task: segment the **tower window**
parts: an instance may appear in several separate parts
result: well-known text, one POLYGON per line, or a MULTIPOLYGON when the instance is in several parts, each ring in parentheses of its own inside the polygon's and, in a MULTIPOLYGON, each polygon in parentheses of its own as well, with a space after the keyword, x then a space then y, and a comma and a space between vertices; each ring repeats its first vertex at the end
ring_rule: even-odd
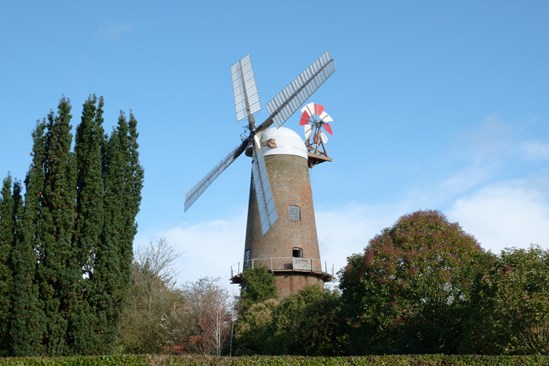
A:
POLYGON ((303 253, 301 248, 294 247, 292 250, 292 257, 297 258, 301 258, 303 257, 303 253))
POLYGON ((251 253, 249 249, 245 251, 244 258, 244 268, 249 268, 251 265, 251 253))
POLYGON ((295 205, 288 206, 289 220, 294 221, 299 221, 301 220, 301 216, 300 207, 295 205))

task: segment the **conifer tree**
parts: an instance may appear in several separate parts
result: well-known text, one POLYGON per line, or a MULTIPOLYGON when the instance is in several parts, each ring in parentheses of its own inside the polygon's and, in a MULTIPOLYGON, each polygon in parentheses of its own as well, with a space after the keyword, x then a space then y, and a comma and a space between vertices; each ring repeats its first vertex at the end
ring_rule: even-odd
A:
POLYGON ((84 104, 81 121, 76 130, 75 147, 75 152, 77 176, 76 187, 77 191, 76 206, 76 219, 74 235, 74 252, 76 256, 76 262, 80 271, 79 283, 77 292, 78 298, 77 304, 71 313, 69 339, 73 352, 80 354, 96 354, 102 351, 98 346, 97 334, 93 330, 95 322, 95 314, 90 304, 91 283, 90 278, 93 271, 95 249, 100 242, 104 222, 103 202, 104 187, 103 189, 101 146, 104 135, 102 124, 103 120, 103 98, 98 101, 95 95, 89 97, 84 104))
POLYGON ((93 287, 93 302, 97 318, 96 325, 96 332, 102 336, 101 342, 104 350, 110 348, 118 333, 124 299, 130 284, 133 240, 136 231, 135 218, 139 207, 143 173, 142 169, 138 162, 136 121, 132 116, 130 128, 123 113, 121 112, 117 126, 104 146, 104 226, 101 243, 96 252, 94 271, 92 275, 93 287))
POLYGON ((23 212, 19 216, 17 234, 17 240, 11 254, 11 263, 13 275, 12 303, 10 336, 12 349, 11 354, 15 356, 31 356, 43 353, 42 341, 45 331, 45 323, 44 314, 39 304, 39 289, 36 281, 37 251, 42 250, 38 240, 38 225, 42 204, 42 196, 44 180, 44 157, 46 142, 45 130, 47 121, 38 122, 32 135, 33 139, 32 163, 26 177, 25 182, 26 189, 24 207, 20 207, 18 212, 23 212))
POLYGON ((68 354, 67 333, 69 315, 76 300, 76 288, 80 274, 73 254, 72 238, 74 229, 76 190, 74 160, 71 150, 72 137, 70 121, 71 117, 70 113, 71 107, 68 99, 62 98, 58 106, 58 113, 55 117, 53 111, 49 114, 46 138, 43 202, 39 225, 41 248, 38 270, 40 290, 40 296, 46 317, 47 332, 44 344, 46 353, 50 355, 68 354))
POLYGON ((59 102, 57 113, 51 112, 46 119, 39 121, 33 133, 33 160, 25 180, 26 190, 23 204, 20 183, 16 181, 11 192, 11 176, 6 179, 0 200, 0 355, 29 356, 40 354, 52 355, 108 353, 117 337, 124 299, 130 285, 133 239, 137 230, 135 219, 139 209, 143 179, 143 172, 138 159, 137 122, 131 113, 129 124, 122 112, 116 128, 109 137, 103 131, 103 99, 91 95, 84 104, 81 121, 77 127, 74 151, 71 151, 72 138, 70 121, 71 106, 69 100, 63 97, 59 102))
POLYGON ((12 193, 12 177, 8 175, 3 182, 0 199, 0 356, 6 356, 9 351, 9 331, 10 309, 10 296, 12 284, 12 271, 10 267, 9 262, 12 247, 15 241, 15 224, 14 199, 12 193))

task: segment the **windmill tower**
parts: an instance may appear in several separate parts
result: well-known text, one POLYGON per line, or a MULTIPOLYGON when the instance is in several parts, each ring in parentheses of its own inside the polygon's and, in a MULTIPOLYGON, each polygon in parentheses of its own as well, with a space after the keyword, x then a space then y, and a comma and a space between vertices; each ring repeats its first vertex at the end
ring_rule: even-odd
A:
POLYGON ((335 70, 334 62, 329 52, 325 52, 271 100, 267 105, 269 117, 256 127, 254 113, 261 109, 250 57, 246 56, 231 67, 237 120, 248 119, 248 132, 240 144, 232 151, 186 194, 185 212, 216 178, 235 160, 244 152, 252 158, 252 172, 244 260, 232 274, 232 283, 241 283, 241 271, 258 266, 264 266, 274 274, 279 295, 284 296, 298 291, 306 285, 320 285, 333 278, 321 266, 309 174, 310 160, 309 148, 294 131, 281 127, 286 121, 320 86, 335 70), (274 124, 277 128, 268 128, 274 124))

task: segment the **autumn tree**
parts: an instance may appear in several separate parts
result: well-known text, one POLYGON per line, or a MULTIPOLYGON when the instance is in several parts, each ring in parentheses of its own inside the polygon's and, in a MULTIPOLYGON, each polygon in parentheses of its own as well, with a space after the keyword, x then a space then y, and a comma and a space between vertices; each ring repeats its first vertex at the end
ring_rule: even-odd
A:
POLYGON ((121 329, 118 342, 124 352, 137 353, 160 353, 173 344, 171 331, 174 327, 174 318, 173 313, 183 305, 183 299, 182 292, 175 287, 175 273, 173 269, 174 263, 178 256, 164 237, 150 242, 149 246, 137 251, 132 267, 132 278, 121 321, 121 329))
POLYGON ((182 340, 181 344, 182 348, 188 352, 216 355, 220 355, 227 344, 230 334, 232 316, 231 309, 231 305, 227 291, 218 285, 216 280, 209 278, 202 278, 195 282, 186 284, 182 289, 184 302, 184 307, 180 309, 190 315, 193 326, 193 330, 187 338, 182 340))
POLYGON ((439 211, 419 211, 400 218, 391 228, 387 228, 369 242, 362 255, 351 255, 341 277, 341 287, 344 313, 348 327, 350 353, 354 354, 375 353, 454 353, 458 351, 458 345, 463 332, 462 325, 470 302, 474 278, 491 256, 483 251, 474 237, 464 232, 457 223, 450 223, 439 211))

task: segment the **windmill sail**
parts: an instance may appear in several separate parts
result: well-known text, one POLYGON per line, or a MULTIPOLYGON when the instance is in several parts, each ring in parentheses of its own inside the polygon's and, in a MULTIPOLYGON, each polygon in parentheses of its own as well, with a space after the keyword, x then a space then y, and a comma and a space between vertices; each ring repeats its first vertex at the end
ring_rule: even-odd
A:
POLYGON ((249 55, 247 55, 232 66, 231 70, 233 85, 233 90, 237 119, 238 122, 253 114, 261 109, 256 83, 251 63, 251 59, 249 55))
POLYGON ((185 202, 185 206, 184 211, 187 211, 192 205, 209 186, 226 168, 242 154, 249 145, 252 138, 252 136, 247 137, 240 145, 233 150, 222 160, 203 178, 191 189, 187 192, 185 202))
POLYGON ((271 115, 268 121, 272 118, 274 124, 278 127, 282 126, 289 117, 314 93, 335 70, 334 61, 330 53, 327 51, 322 55, 273 98, 267 105, 267 109, 271 115))
POLYGON ((261 223, 262 232, 263 236, 277 220, 278 216, 273 198, 272 192, 265 162, 262 153, 254 148, 252 167, 252 176, 258 207, 259 215, 261 223))

